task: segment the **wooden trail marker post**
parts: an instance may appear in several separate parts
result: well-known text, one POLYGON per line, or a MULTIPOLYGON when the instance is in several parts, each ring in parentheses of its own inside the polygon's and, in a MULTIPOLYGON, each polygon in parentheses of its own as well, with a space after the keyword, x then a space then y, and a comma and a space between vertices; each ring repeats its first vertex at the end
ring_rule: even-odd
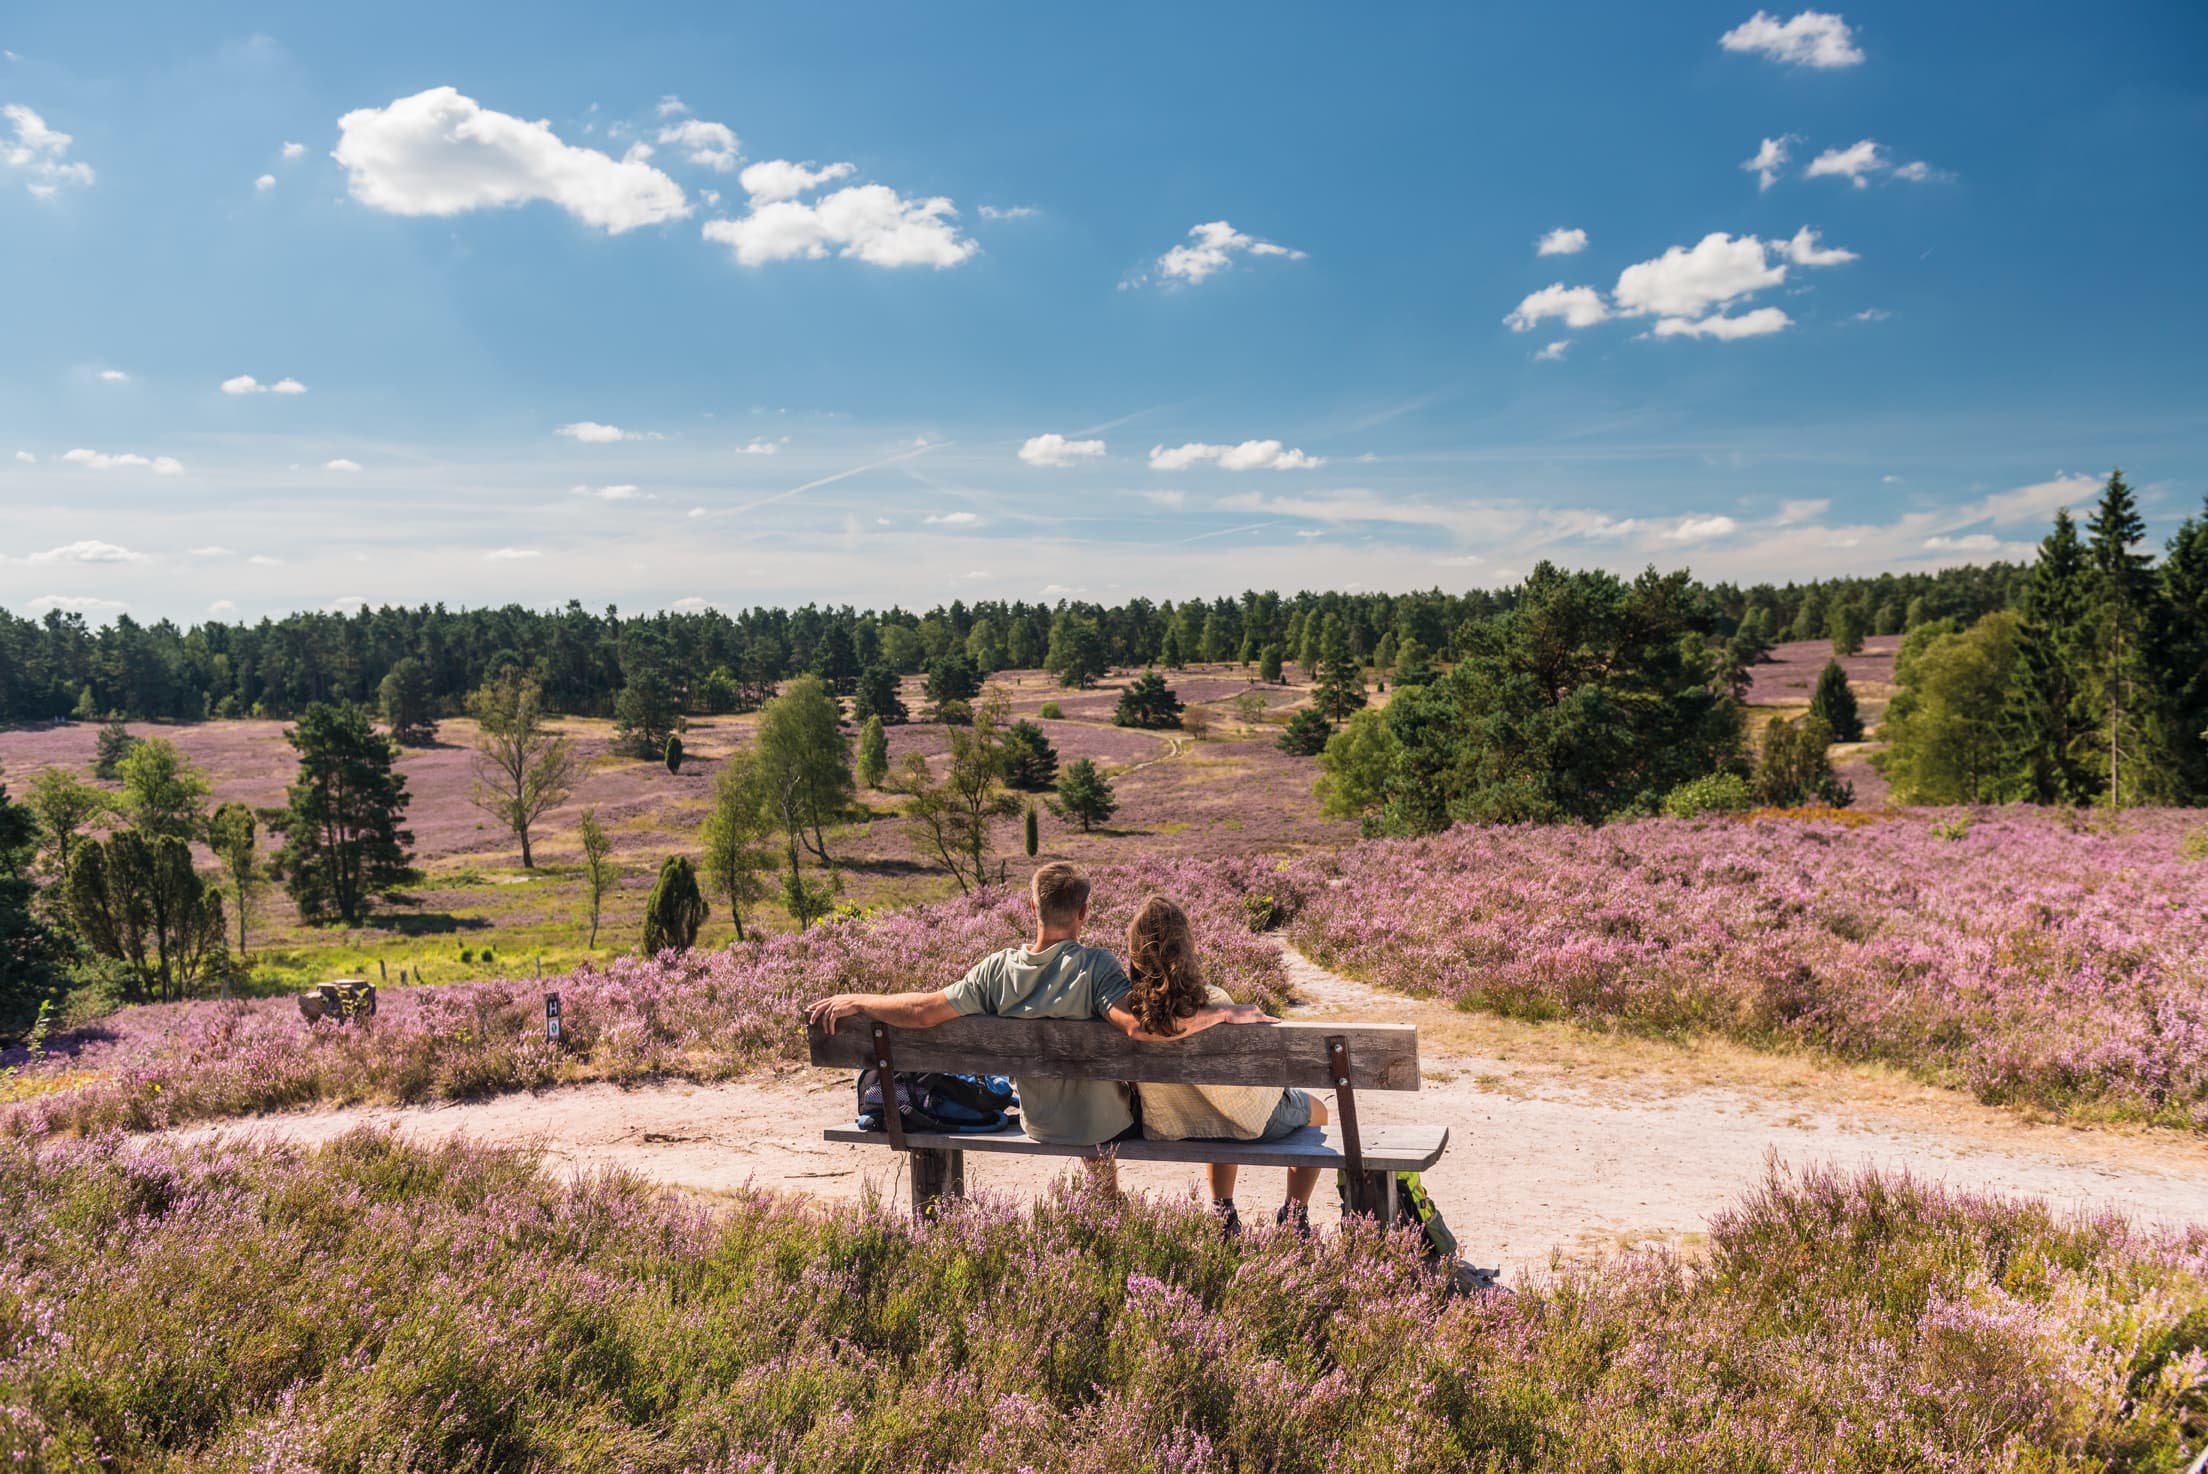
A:
POLYGON ((558 992, 548 992, 545 997, 546 1037, 548 1042, 556 1046, 561 1042, 561 1002, 558 992))

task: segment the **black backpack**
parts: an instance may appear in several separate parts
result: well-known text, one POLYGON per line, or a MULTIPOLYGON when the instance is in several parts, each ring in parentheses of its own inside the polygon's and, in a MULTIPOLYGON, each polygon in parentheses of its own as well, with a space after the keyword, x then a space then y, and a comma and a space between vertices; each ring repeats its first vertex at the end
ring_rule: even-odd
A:
MULTIPOLYGON (((894 1075, 894 1087, 902 1128, 907 1132, 934 1133, 983 1133, 1005 1130, 1016 1124, 1017 1097, 1010 1081, 1002 1076, 980 1076, 942 1072, 900 1072, 894 1075)), ((868 1066, 857 1077, 858 1124, 862 1130, 883 1130, 885 1122, 880 1070, 868 1066)))

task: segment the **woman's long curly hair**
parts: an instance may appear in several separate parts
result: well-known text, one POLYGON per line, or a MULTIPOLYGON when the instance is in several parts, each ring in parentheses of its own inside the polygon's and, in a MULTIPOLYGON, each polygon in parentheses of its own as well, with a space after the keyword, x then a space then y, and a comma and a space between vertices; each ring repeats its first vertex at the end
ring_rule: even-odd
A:
POLYGON ((1128 970, 1132 988, 1129 1004, 1145 1032, 1166 1037, 1179 1032, 1179 1020, 1190 1017, 1207 1002, 1207 990, 1199 972, 1190 922, 1180 906, 1161 896, 1151 895, 1139 905, 1128 928, 1128 970))

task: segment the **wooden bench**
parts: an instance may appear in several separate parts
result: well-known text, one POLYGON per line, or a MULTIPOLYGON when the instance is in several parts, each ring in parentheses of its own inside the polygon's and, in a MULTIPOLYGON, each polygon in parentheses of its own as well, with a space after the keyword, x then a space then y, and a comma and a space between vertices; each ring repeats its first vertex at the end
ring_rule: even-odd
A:
POLYGON ((1110 1023, 967 1016, 927 1030, 898 1029, 864 1017, 847 1019, 834 1036, 809 1027, 811 1063, 818 1066, 856 1070, 878 1065, 885 1073, 934 1071, 1147 1083, 1292 1086, 1335 1094, 1334 1120, 1324 1128, 1307 1126, 1277 1142, 1120 1140, 1095 1146, 1035 1142, 1019 1129, 983 1134, 907 1133, 892 1109, 881 1132, 834 1126, 823 1133, 829 1142, 885 1146, 911 1156, 913 1208, 917 1216, 940 1197, 963 1195, 965 1153, 1085 1157, 1111 1155, 1121 1160, 1332 1168, 1348 1173, 1353 1208, 1395 1221, 1395 1173, 1430 1169, 1446 1149, 1449 1134, 1444 1126, 1386 1126, 1361 1131, 1355 1102, 1359 1090, 1416 1091, 1420 1084, 1416 1027, 1293 1022, 1268 1025, 1222 1025, 1173 1043, 1137 1044, 1110 1023))

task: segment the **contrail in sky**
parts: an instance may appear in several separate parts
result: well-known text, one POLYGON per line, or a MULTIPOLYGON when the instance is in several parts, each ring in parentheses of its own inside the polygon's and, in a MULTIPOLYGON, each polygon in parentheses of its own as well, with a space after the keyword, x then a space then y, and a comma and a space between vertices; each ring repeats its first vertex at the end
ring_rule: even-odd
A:
POLYGON ((720 509, 707 513, 709 517, 736 515, 786 500, 808 491, 869 471, 897 464, 925 454, 953 442, 941 442, 910 449, 888 457, 819 478, 788 490, 735 507, 720 509))

